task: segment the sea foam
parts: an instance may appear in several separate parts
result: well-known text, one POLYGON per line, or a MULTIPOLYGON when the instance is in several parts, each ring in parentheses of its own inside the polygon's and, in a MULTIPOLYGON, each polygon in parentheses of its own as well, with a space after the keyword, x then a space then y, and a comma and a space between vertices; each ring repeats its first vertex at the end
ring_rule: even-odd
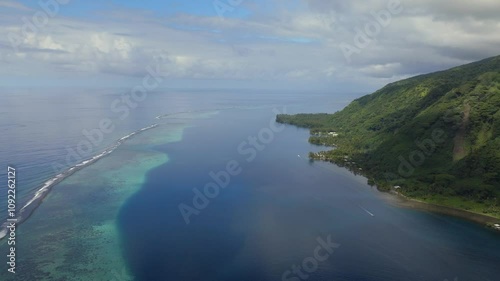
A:
MULTIPOLYGON (((153 124, 153 125, 145 127, 129 134, 119 139, 112 145, 100 153, 73 166, 43 183, 41 187, 37 190, 32 198, 21 208, 17 214, 17 224, 21 223, 29 217, 32 213, 41 203, 52 187, 71 175, 80 170, 94 163, 113 152, 116 149, 124 142, 134 136, 140 133, 158 126, 158 124, 153 124)), ((4 238, 7 234, 7 227, 8 223, 6 220, 0 227, 0 239, 4 238)))

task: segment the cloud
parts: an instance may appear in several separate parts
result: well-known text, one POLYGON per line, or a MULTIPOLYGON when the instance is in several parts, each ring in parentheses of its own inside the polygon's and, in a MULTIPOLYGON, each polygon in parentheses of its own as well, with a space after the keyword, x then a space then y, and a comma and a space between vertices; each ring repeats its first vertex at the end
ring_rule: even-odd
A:
POLYGON ((0 8, 5 8, 18 10, 25 11, 30 11, 32 10, 22 4, 15 1, 5 0, 0 0, 0 8))
POLYGON ((272 0, 265 7, 243 2, 240 8, 252 12, 246 17, 223 17, 185 13, 159 15, 147 10, 113 7, 112 11, 102 10, 87 18, 64 14, 64 9, 36 33, 23 33, 22 16, 37 12, 13 1, 0 1, 0 5, 13 11, 2 18, 1 33, 18 35, 22 41, 17 51, 12 50, 8 35, 0 39, 0 62, 9 66, 1 69, 1 76, 8 77, 13 75, 34 76, 80 76, 85 79, 93 75, 108 74, 126 77, 142 77, 147 65, 151 64, 158 53, 168 53, 168 72, 171 79, 258 80, 274 82, 289 86, 299 82, 315 86, 351 82, 353 89, 363 84, 374 88, 403 77, 439 70, 497 54, 500 43, 500 2, 487 0, 471 2, 416 0, 400 2, 404 10, 400 13, 391 15, 390 24, 382 27, 367 46, 361 48, 347 61, 340 47, 343 42, 356 47, 356 36, 371 22, 377 22, 372 13, 382 12, 394 0, 354 1, 304 0, 288 1, 272 0))
POLYGON ((349 12, 351 7, 351 1, 335 1, 313 0, 307 0, 307 4, 311 11, 319 13, 331 13, 329 12, 345 13, 349 12))
POLYGON ((395 73, 399 73, 398 69, 402 68, 400 63, 387 63, 385 64, 375 64, 366 66, 360 69, 361 72, 366 74, 372 77, 388 78, 392 78, 393 77, 395 73))
POLYGON ((411 1, 409 6, 421 9, 423 13, 431 14, 437 18, 441 18, 451 20, 460 20, 466 18, 473 18, 478 20, 493 19, 498 20, 498 13, 500 10, 500 2, 495 0, 487 0, 456 2, 458 1, 448 0, 435 1, 429 0, 417 0, 415 1, 411 1))

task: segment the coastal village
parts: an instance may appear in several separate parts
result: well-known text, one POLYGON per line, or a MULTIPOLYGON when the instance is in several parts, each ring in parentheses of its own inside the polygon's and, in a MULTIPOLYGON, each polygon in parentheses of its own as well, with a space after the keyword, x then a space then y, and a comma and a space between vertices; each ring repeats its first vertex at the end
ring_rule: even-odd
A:
MULTIPOLYGON (((357 163, 351 159, 348 155, 344 155, 340 161, 335 161, 327 158, 327 151, 322 151, 318 152, 312 152, 309 154, 309 158, 314 161, 315 160, 334 162, 338 165, 347 168, 355 174, 362 173, 363 169, 361 167, 357 167, 357 163)), ((317 132, 310 135, 312 136, 325 141, 320 141, 318 144, 326 146, 335 146, 335 143, 330 139, 339 137, 339 133, 334 131, 327 132, 317 132)), ((401 191, 403 186, 396 185, 391 188, 390 192, 396 195, 406 198, 401 191)), ((486 225, 495 230, 500 231, 500 223, 490 223, 486 225)))

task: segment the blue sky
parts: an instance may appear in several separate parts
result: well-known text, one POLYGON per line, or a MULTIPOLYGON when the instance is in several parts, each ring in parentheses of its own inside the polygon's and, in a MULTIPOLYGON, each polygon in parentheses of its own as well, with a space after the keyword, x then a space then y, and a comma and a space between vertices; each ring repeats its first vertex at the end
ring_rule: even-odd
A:
POLYGON ((166 1, 152 0, 134 1, 52 0, 30 1, 0 0, 1 28, 4 36, 0 37, 0 87, 43 86, 70 86, 91 85, 96 87, 119 86, 136 83, 146 74, 147 67, 156 64, 155 58, 161 55, 164 59, 166 87, 233 87, 308 88, 331 89, 338 91, 372 91, 390 82, 415 75, 447 68, 498 54, 500 22, 500 0, 479 0, 472 3, 459 3, 455 1, 407 0, 341 1, 317 0, 215 0, 166 1), (57 3, 57 11, 47 10, 40 3, 57 3))
MULTIPOLYGON (((71 0, 65 8, 61 11, 63 15, 84 15, 91 11, 97 11, 110 8, 114 6, 120 6, 133 9, 152 10, 164 13, 174 10, 203 15, 208 15, 213 12, 212 6, 209 1, 185 1, 167 0, 163 1, 157 0, 143 0, 141 1, 137 0, 105 1, 95 1, 75 0, 71 0)), ((21 3, 32 8, 38 8, 39 5, 37 1, 21 0, 21 3)))

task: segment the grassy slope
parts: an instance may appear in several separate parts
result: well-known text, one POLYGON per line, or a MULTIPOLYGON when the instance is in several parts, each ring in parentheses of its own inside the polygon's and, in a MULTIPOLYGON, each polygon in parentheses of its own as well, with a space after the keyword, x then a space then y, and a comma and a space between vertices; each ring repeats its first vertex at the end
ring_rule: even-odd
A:
POLYGON ((395 185, 402 185, 402 192, 408 196, 430 202, 451 206, 500 217, 500 56, 447 70, 415 77, 390 84, 372 94, 357 99, 343 110, 334 114, 320 114, 278 115, 276 121, 311 128, 312 135, 310 142, 335 145, 337 149, 322 153, 322 157, 312 154, 311 157, 325 159, 358 170, 362 168, 365 174, 382 189, 388 190, 395 185), (339 137, 316 136, 316 132, 335 131, 341 133, 339 137), (427 143, 427 150, 420 148, 419 143, 427 143), (346 155, 351 158, 345 160, 346 155))

